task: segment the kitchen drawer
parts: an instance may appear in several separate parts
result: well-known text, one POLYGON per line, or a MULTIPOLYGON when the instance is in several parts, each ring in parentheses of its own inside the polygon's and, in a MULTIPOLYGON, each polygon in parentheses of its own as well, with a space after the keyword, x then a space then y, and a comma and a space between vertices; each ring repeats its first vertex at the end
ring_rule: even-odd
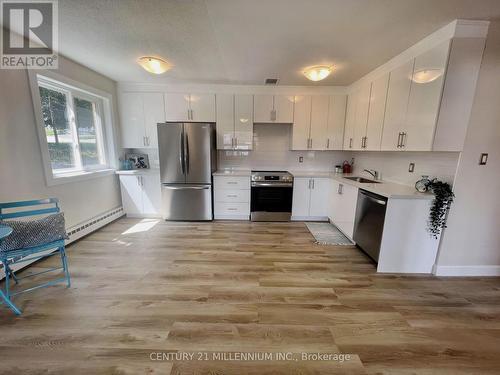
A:
POLYGON ((241 190, 239 189, 246 190, 250 190, 250 177, 246 177, 236 176, 232 177, 220 176, 214 176, 214 183, 215 191, 222 189, 241 190))
POLYGON ((250 199, 250 190, 246 190, 224 189, 215 190, 215 202, 228 203, 248 203, 250 199))
POLYGON ((250 207, 249 203, 234 203, 216 202, 214 206, 214 213, 216 217, 219 216, 235 216, 250 215, 250 207))

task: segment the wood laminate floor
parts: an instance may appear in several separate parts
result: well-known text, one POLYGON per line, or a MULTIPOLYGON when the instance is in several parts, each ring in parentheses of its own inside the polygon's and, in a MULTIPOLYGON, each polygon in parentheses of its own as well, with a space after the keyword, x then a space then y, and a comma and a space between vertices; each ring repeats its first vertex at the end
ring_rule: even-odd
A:
MULTIPOLYGON (((317 246, 303 223, 253 223, 247 222, 167 223, 156 220, 121 219, 67 248, 73 284, 69 290, 60 285, 19 296, 15 300, 25 313, 17 318, 4 307, 0 306, 0 374, 11 374, 358 374, 498 374, 500 370, 500 278, 442 278, 415 276, 376 275, 374 266, 364 254, 354 247, 317 246), (241 352, 277 353, 281 352, 298 353, 342 353, 351 355, 346 361, 293 360, 247 361, 217 360, 221 352, 236 355, 241 352), (173 353, 198 353, 211 360, 151 360, 151 356, 167 359, 173 353)), ((56 264, 57 258, 53 257, 28 269, 25 273, 56 264)))

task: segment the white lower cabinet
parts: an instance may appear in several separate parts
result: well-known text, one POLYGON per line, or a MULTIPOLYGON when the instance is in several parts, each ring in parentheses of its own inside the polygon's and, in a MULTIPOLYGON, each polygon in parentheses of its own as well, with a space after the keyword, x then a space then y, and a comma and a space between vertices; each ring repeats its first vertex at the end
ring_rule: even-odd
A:
POLYGON ((322 221, 327 219, 328 213, 327 212, 330 188, 330 180, 327 178, 318 178, 298 177, 294 179, 293 195, 292 210, 292 220, 305 220, 322 221))
POLYGON ((249 220, 250 216, 250 176, 220 176, 216 175, 214 178, 214 219, 239 220, 249 220))
POLYGON ((161 195, 160 178, 159 173, 149 172, 150 173, 138 174, 123 174, 119 176, 121 191, 123 208, 128 217, 160 217, 161 199, 161 195))
POLYGON ((358 188, 353 186, 341 183, 337 181, 333 180, 331 185, 332 189, 330 196, 330 200, 328 208, 328 217, 345 235, 352 239, 353 235, 358 193, 358 188))

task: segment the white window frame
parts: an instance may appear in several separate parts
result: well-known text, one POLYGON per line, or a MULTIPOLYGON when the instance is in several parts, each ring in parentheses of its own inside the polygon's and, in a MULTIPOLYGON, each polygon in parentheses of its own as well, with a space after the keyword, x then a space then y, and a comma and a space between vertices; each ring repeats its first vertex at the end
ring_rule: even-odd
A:
POLYGON ((47 185, 51 186, 94 178, 113 174, 116 169, 116 159, 117 151, 115 147, 112 96, 108 93, 93 88, 72 80, 53 72, 43 71, 43 73, 28 71, 32 95, 38 135, 47 185), (76 167, 69 169, 53 170, 51 162, 45 130, 45 124, 43 120, 39 87, 65 92, 67 102, 68 118, 73 136, 75 140, 74 144, 78 145, 78 136, 74 109, 74 97, 95 102, 97 115, 95 119, 96 135, 98 142, 100 156, 104 160, 104 164, 82 167, 81 158, 77 145, 74 151, 76 167))

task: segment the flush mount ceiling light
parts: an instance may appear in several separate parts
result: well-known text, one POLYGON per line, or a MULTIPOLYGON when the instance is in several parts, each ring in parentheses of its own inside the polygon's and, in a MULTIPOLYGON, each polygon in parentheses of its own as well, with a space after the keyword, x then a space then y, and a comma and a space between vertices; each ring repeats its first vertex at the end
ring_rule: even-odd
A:
POLYGON ((147 71, 154 74, 161 74, 169 70, 172 66, 171 64, 164 60, 159 58, 149 56, 146 56, 139 58, 138 63, 147 71))
POLYGON ((423 69, 415 72, 414 73, 412 79, 415 83, 423 84, 432 82, 439 78, 443 73, 443 69, 423 69))
POLYGON ((306 68, 303 72, 304 73, 305 77, 312 81, 319 81, 324 79, 328 77, 334 68, 332 66, 322 65, 317 65, 319 66, 314 66, 306 68))

